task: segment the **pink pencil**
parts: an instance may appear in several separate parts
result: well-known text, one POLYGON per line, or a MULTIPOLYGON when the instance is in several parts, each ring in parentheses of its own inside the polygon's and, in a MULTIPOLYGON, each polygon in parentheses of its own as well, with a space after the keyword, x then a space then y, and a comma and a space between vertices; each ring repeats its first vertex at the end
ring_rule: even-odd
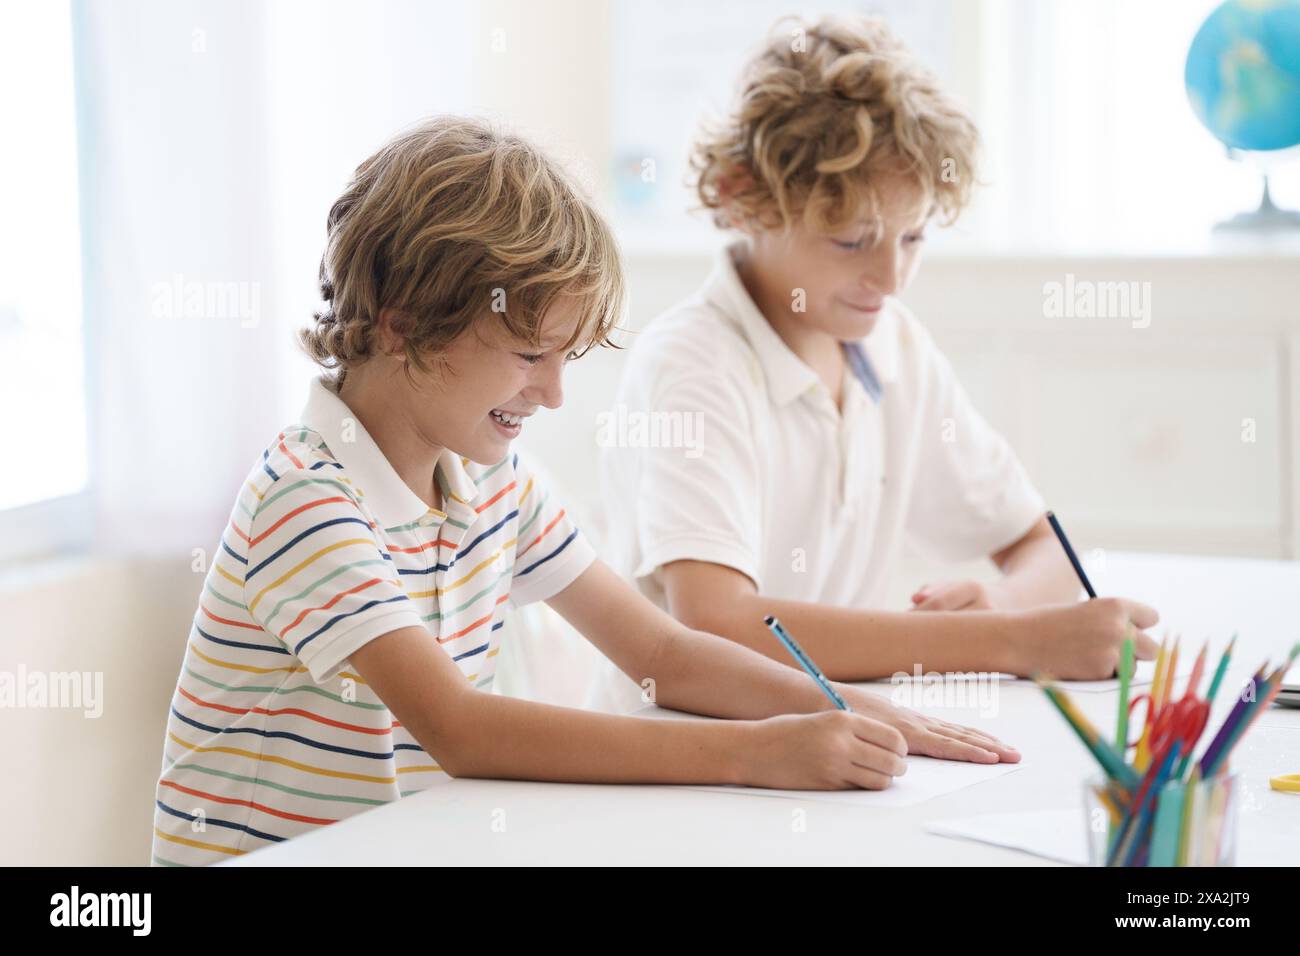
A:
POLYGON ((1201 678, 1202 678, 1208 650, 1208 637, 1195 662, 1189 681, 1186 695, 1193 696, 1196 694, 1201 678))

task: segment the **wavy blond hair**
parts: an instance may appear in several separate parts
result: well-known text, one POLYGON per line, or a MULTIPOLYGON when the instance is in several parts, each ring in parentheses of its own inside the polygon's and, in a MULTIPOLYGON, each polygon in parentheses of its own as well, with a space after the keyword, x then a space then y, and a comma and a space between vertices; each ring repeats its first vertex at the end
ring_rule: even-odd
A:
POLYGON ((408 361, 424 371, 429 363, 441 367, 440 354, 452 340, 480 321, 492 321, 517 339, 537 344, 543 316, 560 295, 578 296, 583 316, 565 349, 605 344, 622 309, 626 291, 619 252, 610 228, 570 177, 538 148, 479 119, 445 116, 428 120, 397 136, 361 164, 327 216, 328 243, 320 264, 320 290, 327 307, 315 314, 314 325, 299 332, 299 341, 315 361, 344 377, 347 370, 371 356, 380 309, 389 308, 398 313, 408 361))
POLYGON ((728 117, 706 125, 693 146, 690 160, 699 199, 720 227, 790 228, 801 217, 808 226, 829 230, 846 225, 864 205, 874 213, 879 200, 873 185, 883 173, 901 173, 913 179, 924 193, 927 209, 937 208, 945 224, 953 222, 968 202, 977 171, 978 133, 972 121, 940 89, 933 75, 916 61, 879 18, 827 17, 813 24, 796 17, 778 19, 763 47, 748 61, 743 71, 738 100, 728 117))

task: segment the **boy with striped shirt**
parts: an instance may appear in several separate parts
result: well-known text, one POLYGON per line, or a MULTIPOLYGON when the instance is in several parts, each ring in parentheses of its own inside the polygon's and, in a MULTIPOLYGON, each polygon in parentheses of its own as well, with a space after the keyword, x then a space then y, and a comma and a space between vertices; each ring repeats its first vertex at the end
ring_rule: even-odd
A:
POLYGON ((827 710, 827 701, 808 678, 717 637, 690 630, 653 606, 598 560, 563 508, 509 446, 530 414, 562 403, 560 376, 568 359, 605 339, 622 306, 622 268, 608 227, 562 172, 528 143, 472 120, 443 117, 400 135, 363 164, 331 210, 321 276, 327 308, 301 338, 313 357, 333 372, 314 382, 303 414, 267 446, 239 493, 196 613, 170 714, 156 799, 153 863, 185 866, 227 860, 458 776, 594 782, 741 783, 783 788, 881 788, 903 771, 906 752, 984 762, 1019 759, 1015 751, 981 732, 922 717, 856 688, 841 688, 856 713, 827 710), (545 705, 489 694, 507 608, 544 599, 627 673, 660 673, 659 701, 669 707, 732 720, 705 722, 643 720, 545 705))

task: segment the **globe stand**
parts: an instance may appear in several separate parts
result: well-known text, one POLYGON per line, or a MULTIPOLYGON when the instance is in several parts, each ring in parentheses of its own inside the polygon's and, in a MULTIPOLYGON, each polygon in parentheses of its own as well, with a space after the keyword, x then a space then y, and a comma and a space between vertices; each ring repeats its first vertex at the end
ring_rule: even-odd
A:
POLYGON ((1295 231, 1300 231, 1300 212, 1280 208, 1274 204, 1270 194, 1268 175, 1263 174, 1263 190, 1260 205, 1257 210, 1238 214, 1227 220, 1218 223, 1212 228, 1216 232, 1232 232, 1273 233, 1295 231))

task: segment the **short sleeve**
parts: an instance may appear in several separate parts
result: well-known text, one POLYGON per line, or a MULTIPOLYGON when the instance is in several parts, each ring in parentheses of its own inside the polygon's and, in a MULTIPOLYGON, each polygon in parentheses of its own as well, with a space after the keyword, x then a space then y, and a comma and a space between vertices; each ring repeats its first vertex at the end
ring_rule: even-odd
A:
POLYGON ((595 551, 577 527, 542 475, 533 472, 517 453, 513 459, 516 486, 519 490, 518 506, 519 518, 510 600, 515 607, 546 600, 568 587, 596 558, 595 551))
POLYGON ((762 551, 761 477, 755 416, 741 385, 728 375, 694 372, 661 380, 651 391, 645 430, 680 436, 680 440, 635 439, 636 422, 629 427, 627 441, 605 451, 606 455, 637 455, 639 467, 622 471, 637 475, 635 488, 609 488, 606 495, 618 495, 632 512, 640 562, 633 570, 634 578, 646 577, 672 561, 693 560, 729 566, 750 578, 760 589, 759 570, 762 551))
POLYGON ((917 421, 919 452, 907 524, 907 540, 916 550, 933 559, 957 562, 992 554, 1021 538, 1047 509, 1010 444, 977 411, 957 379, 946 357, 928 341, 924 378, 930 383, 917 421))
POLYGON ((403 627, 424 625, 409 598, 370 518, 357 503, 349 487, 332 477, 304 469, 281 474, 266 490, 250 524, 244 591, 250 616, 303 662, 317 684, 335 677, 352 653, 374 638, 403 627))

